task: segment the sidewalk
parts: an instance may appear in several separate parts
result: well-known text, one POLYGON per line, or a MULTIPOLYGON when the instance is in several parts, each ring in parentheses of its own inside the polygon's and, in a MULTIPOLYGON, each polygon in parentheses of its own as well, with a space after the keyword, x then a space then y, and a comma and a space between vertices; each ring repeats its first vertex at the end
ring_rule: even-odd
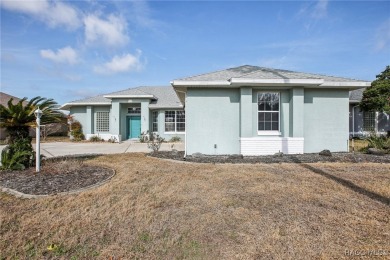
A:
MULTIPOLYGON (((83 142, 63 142, 41 143, 41 154, 47 157, 52 157, 68 155, 89 154, 110 154, 121 153, 142 152, 147 153, 151 151, 151 150, 147 148, 147 143, 141 143, 127 140, 121 143, 105 143, 83 142)), ((179 143, 163 143, 161 146, 160 151, 170 151, 173 149, 180 151, 184 151, 184 143, 177 142, 179 143)), ((5 147, 4 145, 0 146, 0 151, 5 147)), ((33 144, 34 150, 35 148, 35 144, 33 144)))

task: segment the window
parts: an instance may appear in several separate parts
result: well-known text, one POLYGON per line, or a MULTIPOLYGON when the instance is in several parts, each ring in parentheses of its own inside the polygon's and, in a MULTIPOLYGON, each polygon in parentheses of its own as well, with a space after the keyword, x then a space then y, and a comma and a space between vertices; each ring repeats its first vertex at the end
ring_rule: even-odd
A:
POLYGON ((374 112, 364 112, 363 115, 363 131, 374 131, 375 129, 376 113, 374 112))
POLYGON ((185 112, 183 111, 165 111, 165 132, 184 132, 185 130, 185 112))
POLYGON ((258 131, 261 133, 270 132, 279 132, 279 105, 280 93, 258 93, 258 131))
POLYGON ((109 112, 96 112, 96 131, 99 132, 109 132, 109 112))
POLYGON ((128 114, 141 114, 141 108, 139 107, 128 107, 128 114))
POLYGON ((152 116, 152 132, 158 132, 158 111, 153 111, 152 116))

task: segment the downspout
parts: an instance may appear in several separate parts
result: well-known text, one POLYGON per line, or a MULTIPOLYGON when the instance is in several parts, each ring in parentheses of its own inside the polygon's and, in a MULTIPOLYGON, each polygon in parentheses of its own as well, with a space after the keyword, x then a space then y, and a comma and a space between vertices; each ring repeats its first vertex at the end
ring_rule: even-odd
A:
POLYGON ((352 126, 353 133, 353 137, 355 137, 355 125, 354 121, 355 117, 355 108, 359 106, 357 105, 356 105, 352 107, 352 120, 353 128, 352 126))

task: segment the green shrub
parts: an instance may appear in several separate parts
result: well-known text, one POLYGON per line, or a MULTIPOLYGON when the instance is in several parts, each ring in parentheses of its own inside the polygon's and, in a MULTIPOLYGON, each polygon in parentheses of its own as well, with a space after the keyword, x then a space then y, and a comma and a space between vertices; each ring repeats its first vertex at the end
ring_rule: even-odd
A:
POLYGON ((93 136, 88 140, 91 142, 104 142, 104 139, 100 138, 102 137, 97 136, 93 136))
POLYGON ((72 136, 74 141, 80 141, 85 139, 84 135, 82 131, 82 127, 81 123, 77 121, 73 121, 71 124, 71 136, 72 136))
POLYGON ((31 137, 26 138, 15 139, 13 143, 9 145, 4 148, 1 154, 1 159, 2 169, 17 170, 21 170, 26 168, 32 166, 34 162, 33 159, 35 154, 32 147, 31 142, 31 137))
POLYGON ((370 148, 374 148, 382 150, 386 152, 386 153, 390 153, 390 138, 382 135, 379 136, 374 133, 371 133, 369 137, 367 139, 368 144, 367 149, 370 148))
POLYGON ((172 137, 169 141, 170 142, 180 142, 181 140, 182 139, 178 136, 176 136, 172 137))

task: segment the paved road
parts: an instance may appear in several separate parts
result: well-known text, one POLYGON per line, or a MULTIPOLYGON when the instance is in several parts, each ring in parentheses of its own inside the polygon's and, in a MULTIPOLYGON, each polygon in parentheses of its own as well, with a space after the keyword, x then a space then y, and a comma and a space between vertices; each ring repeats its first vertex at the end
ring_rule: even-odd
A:
MULTIPOLYGON (((68 155, 83 154, 110 154, 119 153, 142 152, 150 152, 150 148, 149 150, 146 143, 140 143, 132 141, 127 141, 120 143, 107 143, 69 142, 63 142, 41 143, 41 153, 47 157, 51 157, 68 155)), ((163 143, 161 146, 160 151, 169 151, 175 149, 180 151, 184 151, 184 143, 163 143)), ((0 146, 0 152, 4 147, 6 146, 0 146)))

